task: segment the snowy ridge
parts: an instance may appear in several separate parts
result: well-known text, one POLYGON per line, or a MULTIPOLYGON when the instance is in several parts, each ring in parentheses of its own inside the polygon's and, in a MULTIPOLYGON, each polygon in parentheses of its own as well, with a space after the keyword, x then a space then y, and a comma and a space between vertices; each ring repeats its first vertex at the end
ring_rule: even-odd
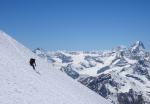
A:
POLYGON ((101 97, 97 94, 85 87, 77 82, 74 81, 67 76, 62 73, 58 70, 55 70, 58 68, 54 68, 53 65, 46 63, 45 61, 38 57, 34 54, 28 49, 10 37, 5 33, 4 32, 0 32, 0 72, 1 70, 0 77, 0 104, 110 104, 108 101, 101 97), (31 57, 36 58, 37 65, 36 70, 40 72, 41 75, 37 74, 32 68, 29 64, 29 60, 31 57))

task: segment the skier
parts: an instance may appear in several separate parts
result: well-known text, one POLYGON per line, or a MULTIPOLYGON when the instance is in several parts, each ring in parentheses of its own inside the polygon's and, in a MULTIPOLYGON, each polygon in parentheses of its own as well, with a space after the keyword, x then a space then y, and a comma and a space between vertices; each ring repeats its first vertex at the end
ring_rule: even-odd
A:
POLYGON ((30 60, 30 64, 33 68, 35 71, 36 62, 35 64, 35 59, 31 58, 30 60))

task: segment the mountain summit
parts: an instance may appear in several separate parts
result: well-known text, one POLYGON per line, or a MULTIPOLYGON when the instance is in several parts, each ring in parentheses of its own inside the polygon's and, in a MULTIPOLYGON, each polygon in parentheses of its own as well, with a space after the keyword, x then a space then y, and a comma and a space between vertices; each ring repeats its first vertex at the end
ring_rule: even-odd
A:
POLYGON ((131 46, 131 51, 134 52, 140 51, 145 49, 145 48, 144 44, 140 41, 138 41, 131 46))

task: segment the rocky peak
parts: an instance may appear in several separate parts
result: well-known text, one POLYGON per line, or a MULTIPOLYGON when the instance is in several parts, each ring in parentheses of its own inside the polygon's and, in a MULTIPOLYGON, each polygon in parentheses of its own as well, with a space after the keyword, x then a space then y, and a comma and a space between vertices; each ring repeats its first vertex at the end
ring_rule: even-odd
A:
POLYGON ((131 47, 131 51, 134 52, 140 51, 145 49, 145 48, 144 44, 140 41, 138 41, 134 43, 131 47))

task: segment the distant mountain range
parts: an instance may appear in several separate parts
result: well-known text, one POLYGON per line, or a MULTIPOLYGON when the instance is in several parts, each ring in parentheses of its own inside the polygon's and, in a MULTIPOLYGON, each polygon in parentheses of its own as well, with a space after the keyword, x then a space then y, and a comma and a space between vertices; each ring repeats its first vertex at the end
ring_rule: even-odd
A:
POLYGON ((122 47, 120 46, 111 50, 107 51, 90 51, 92 52, 74 51, 69 52, 67 51, 61 51, 51 52, 38 48, 33 51, 35 53, 42 58, 50 63, 55 67, 56 67, 66 74, 89 88, 110 101, 115 104, 150 104, 150 52, 146 50, 144 45, 141 41, 137 41, 137 42, 126 48, 127 47, 122 47))

